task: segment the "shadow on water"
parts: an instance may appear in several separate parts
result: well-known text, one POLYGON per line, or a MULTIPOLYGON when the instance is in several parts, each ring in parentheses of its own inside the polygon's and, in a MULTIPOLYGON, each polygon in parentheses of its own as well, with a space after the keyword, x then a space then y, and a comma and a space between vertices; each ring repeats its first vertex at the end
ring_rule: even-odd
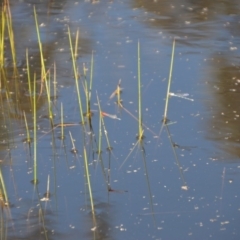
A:
POLYGON ((211 118, 209 120, 209 129, 207 137, 214 141, 224 154, 223 156, 218 156, 219 160, 224 160, 226 158, 231 159, 238 160, 240 156, 240 131, 239 127, 240 121, 240 101, 238 97, 240 90, 240 65, 232 61, 231 55, 221 54, 221 56, 217 55, 213 56, 210 66, 210 75, 214 79, 213 83, 208 83, 208 90, 211 97, 208 108, 209 109, 211 118))

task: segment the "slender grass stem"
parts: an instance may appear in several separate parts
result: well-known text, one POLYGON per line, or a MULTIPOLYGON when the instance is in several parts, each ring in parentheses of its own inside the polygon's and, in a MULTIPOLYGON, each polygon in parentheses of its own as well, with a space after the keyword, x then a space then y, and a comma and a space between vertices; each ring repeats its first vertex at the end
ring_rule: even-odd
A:
POLYGON ((63 141, 64 137, 64 125, 63 112, 63 105, 61 102, 61 138, 63 141))
POLYGON ((89 93, 89 103, 91 100, 91 93, 92 89, 93 77, 94 61, 94 54, 92 50, 91 63, 90 78, 89 93))
POLYGON ((31 99, 32 89, 31 84, 30 69, 29 62, 28 49, 26 49, 26 60, 27 72, 28 82, 29 94, 30 98, 29 98, 30 100, 31 106, 32 108, 32 97, 31 99))
POLYGON ((26 129, 27 136, 26 140, 28 144, 29 143, 30 145, 31 140, 29 130, 27 121, 25 112, 23 112, 26 129))
POLYGON ((2 71, 2 69, 4 65, 4 52, 5 54, 4 47, 5 42, 4 44, 5 31, 6 17, 6 16, 4 12, 4 8, 3 7, 1 14, 2 15, 1 22, 1 36, 0 34, 1 38, 0 51, 0 66, 2 71))
POLYGON ((50 84, 50 70, 47 75, 49 76, 49 80, 47 81, 43 81, 45 82, 45 86, 47 95, 48 102, 49 118, 51 122, 53 119, 53 115, 51 103, 50 92, 50 86, 49 88, 50 84))
POLYGON ((166 97, 165 108, 164 112, 163 123, 166 124, 167 122, 167 114, 169 99, 170 88, 172 79, 173 63, 174 59, 175 45, 175 39, 173 40, 172 53, 171 58, 170 69, 169 74, 168 85, 166 97))
POLYGON ((43 50, 41 41, 39 27, 38 23, 36 9, 34 5, 34 15, 36 27, 37 34, 39 47, 40 54, 41 64, 42 74, 41 72, 42 76, 41 77, 42 81, 47 80, 45 79, 46 77, 46 71, 44 58, 43 54, 43 50))
POLYGON ((98 146, 98 150, 97 152, 100 156, 101 152, 101 149, 102 145, 101 147, 102 141, 102 118, 101 109, 98 97, 98 96, 97 94, 97 98, 99 110, 99 135, 98 146))
POLYGON ((74 52, 72 42, 70 28, 68 27, 69 42, 70 46, 71 56, 72 56, 73 68, 74 73, 75 81, 77 92, 79 107, 80 115, 83 126, 84 124, 84 118, 82 105, 80 92, 79 88, 78 77, 78 71, 76 61, 76 57, 75 59, 74 52))
POLYGON ((3 197, 4 195, 3 199, 4 205, 7 206, 9 202, 8 200, 8 196, 4 180, 2 173, 1 166, 0 169, 0 180, 1 186, 3 190, 3 197))
POLYGON ((141 66, 140 49, 140 43, 138 40, 138 120, 139 126, 138 135, 138 139, 142 140, 144 138, 143 134, 142 121, 141 102, 142 99, 141 94, 141 66))
POLYGON ((56 64, 54 61, 54 75, 53 79, 54 93, 54 101, 56 101, 57 97, 57 88, 56 73, 56 64))
POLYGON ((34 176, 33 183, 36 184, 38 183, 37 174, 37 121, 36 110, 37 112, 36 105, 36 94, 37 96, 36 89, 36 74, 34 74, 34 83, 33 88, 34 86, 33 93, 34 91, 33 97, 34 95, 33 100, 33 119, 34 123, 33 121, 34 129, 34 176))
POLYGON ((86 174, 88 189, 89 193, 90 201, 91 206, 92 214, 95 215, 95 211, 94 206, 93 198, 91 185, 90 176, 88 165, 88 160, 85 145, 83 150, 84 152, 84 161, 86 174))

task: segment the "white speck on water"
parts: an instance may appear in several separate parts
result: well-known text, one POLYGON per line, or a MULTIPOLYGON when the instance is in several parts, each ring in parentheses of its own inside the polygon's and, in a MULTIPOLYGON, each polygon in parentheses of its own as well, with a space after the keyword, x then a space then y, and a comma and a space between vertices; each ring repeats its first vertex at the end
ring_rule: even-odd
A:
POLYGON ((218 220, 216 219, 210 219, 210 222, 216 222, 218 220))
POLYGON ((228 221, 223 221, 225 222, 221 222, 221 225, 225 225, 231 223, 228 221))

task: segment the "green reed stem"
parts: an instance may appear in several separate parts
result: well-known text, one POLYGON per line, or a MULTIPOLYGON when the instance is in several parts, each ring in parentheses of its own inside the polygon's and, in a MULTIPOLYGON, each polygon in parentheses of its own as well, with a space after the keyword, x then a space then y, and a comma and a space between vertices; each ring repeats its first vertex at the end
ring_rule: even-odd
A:
POLYGON ((56 64, 54 61, 54 75, 53 79, 54 93, 54 100, 56 100, 57 96, 57 88, 56 73, 56 64))
POLYGON ((175 39, 173 40, 172 53, 171 58, 170 69, 169 74, 168 85, 166 97, 165 108, 163 120, 163 123, 166 124, 167 122, 167 114, 169 99, 170 88, 172 79, 173 63, 174 59, 175 45, 175 39))
POLYGON ((84 144, 84 161, 86 174, 87 182, 89 193, 91 208, 93 216, 95 213, 93 198, 91 184, 89 171, 88 164, 88 160, 85 146, 84 144))
POLYGON ((69 40, 71 55, 72 56, 73 68, 74 73, 75 81, 77 92, 79 107, 80 114, 82 123, 84 124, 84 117, 82 107, 81 97, 79 88, 78 77, 78 73, 76 61, 76 57, 75 59, 72 43, 71 34, 69 26, 68 25, 68 30, 69 40))
POLYGON ((140 43, 138 40, 138 110, 139 116, 138 121, 139 125, 138 138, 141 139, 143 138, 143 134, 142 121, 141 104, 141 67, 140 50, 140 43))
POLYGON ((99 111, 99 134, 98 149, 98 154, 101 154, 101 150, 102 138, 102 116, 100 103, 99 98, 97 93, 96 91, 98 105, 99 111))
POLYGON ((64 125, 63 112, 63 105, 61 102, 61 139, 64 139, 64 125))
POLYGON ((0 169, 0 180, 3 191, 4 198, 5 202, 5 204, 8 204, 9 203, 8 199, 8 195, 6 189, 6 188, 4 180, 2 173, 1 166, 0 169))
POLYGON ((36 29, 38 40, 40 54, 41 64, 42 74, 41 72, 42 76, 41 79, 44 80, 45 80, 46 76, 45 62, 44 61, 43 51, 40 35, 39 27, 37 18, 36 9, 34 5, 34 15, 36 27, 36 29))
POLYGON ((52 122, 53 118, 53 115, 51 103, 50 92, 50 71, 48 75, 49 77, 48 81, 45 81, 46 92, 47 94, 48 104, 49 114, 49 118, 52 122))
POLYGON ((27 137, 27 142, 30 143, 31 141, 29 130, 27 121, 26 116, 24 111, 23 113, 25 122, 27 137))
POLYGON ((4 10, 2 9, 1 15, 2 13, 1 24, 2 22, 1 27, 1 36, 0 34, 1 38, 0 51, 0 67, 2 68, 4 65, 4 48, 5 42, 4 44, 5 34, 5 23, 6 25, 5 20, 6 20, 5 17, 4 10))
POLYGON ((12 58, 14 71, 16 71, 17 68, 15 67, 17 66, 16 61, 16 52, 14 38, 13 26, 12 22, 12 18, 10 8, 9 1, 6 1, 7 4, 6 9, 6 21, 8 30, 10 45, 11 46, 12 58))
POLYGON ((26 60, 27 72, 28 82, 29 94, 30 98, 29 96, 31 105, 32 107, 32 100, 31 96, 32 92, 31 84, 30 69, 29 62, 28 49, 26 49, 26 60))
POLYGON ((34 86, 33 92, 34 96, 33 101, 33 113, 34 125, 33 123, 34 127, 34 176, 33 183, 36 184, 38 183, 37 176, 37 118, 36 113, 37 109, 36 104, 37 93, 36 92, 36 74, 34 74, 34 83, 33 88, 34 86))
POLYGON ((107 132, 104 121, 103 117, 104 118, 102 114, 100 103, 98 96, 98 94, 97 94, 98 108, 99 106, 100 117, 102 124, 106 139, 108 147, 107 149, 110 151, 112 148, 110 144, 110 143, 107 132))
POLYGON ((93 80, 93 76, 94 62, 94 54, 92 50, 91 64, 90 77, 89 93, 89 103, 91 99, 92 84, 93 80))

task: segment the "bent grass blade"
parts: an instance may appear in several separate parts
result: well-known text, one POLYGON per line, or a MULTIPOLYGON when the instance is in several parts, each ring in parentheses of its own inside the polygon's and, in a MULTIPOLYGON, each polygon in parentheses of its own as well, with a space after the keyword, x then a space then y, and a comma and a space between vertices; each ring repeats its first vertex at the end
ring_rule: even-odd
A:
POLYGON ((116 116, 118 115, 109 114, 105 112, 101 111, 101 116, 104 117, 108 117, 112 119, 121 120, 121 119, 116 116))

